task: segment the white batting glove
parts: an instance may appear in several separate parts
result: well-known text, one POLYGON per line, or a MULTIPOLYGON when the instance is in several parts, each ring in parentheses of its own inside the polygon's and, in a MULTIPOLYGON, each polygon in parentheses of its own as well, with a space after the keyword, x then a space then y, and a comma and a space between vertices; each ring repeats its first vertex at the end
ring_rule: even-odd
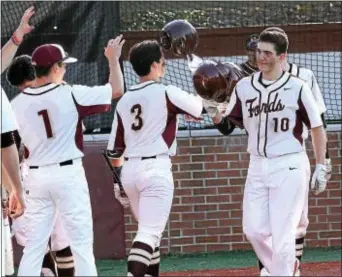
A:
POLYGON ((218 106, 219 108, 219 103, 218 103, 215 101, 211 100, 207 100, 203 99, 203 106, 207 112, 210 117, 213 118, 219 115, 220 113, 218 106))
POLYGON ((115 197, 125 209, 130 207, 130 203, 129 200, 127 196, 117 183, 114 183, 113 185, 114 189, 114 193, 115 197))
POLYGON ((311 189, 313 190, 315 195, 317 195, 324 191, 326 189, 327 181, 327 175, 326 166, 323 164, 316 164, 316 168, 311 180, 311 189))
POLYGON ((326 172, 327 176, 326 175, 327 181, 327 182, 331 179, 332 173, 332 167, 331 160, 332 159, 329 158, 325 159, 326 172))

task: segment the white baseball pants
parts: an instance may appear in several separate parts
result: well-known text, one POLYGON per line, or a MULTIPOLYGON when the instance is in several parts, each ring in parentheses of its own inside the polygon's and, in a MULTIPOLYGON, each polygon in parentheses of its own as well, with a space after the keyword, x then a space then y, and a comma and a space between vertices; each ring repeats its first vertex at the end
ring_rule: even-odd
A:
POLYGON ((75 276, 97 276, 97 273, 93 251, 93 227, 91 207, 88 186, 81 159, 75 159, 72 165, 61 166, 58 164, 40 167, 37 169, 29 169, 28 175, 25 181, 26 198, 25 225, 27 237, 22 259, 19 267, 18 276, 40 276, 42 263, 48 241, 53 229, 56 212, 58 209, 62 222, 63 226, 67 234, 74 259, 75 269, 75 276))
POLYGON ((295 263, 295 244, 296 232, 304 206, 307 190, 308 178, 310 167, 309 161, 305 152, 286 155, 271 159, 260 157, 251 156, 244 193, 243 206, 243 229, 246 236, 251 243, 257 256, 271 275, 272 276, 292 276, 295 263))
POLYGON ((131 158, 124 163, 122 170, 122 184, 131 204, 131 208, 134 215, 138 222, 138 230, 139 240, 155 247, 159 244, 161 238, 170 214, 174 189, 173 178, 171 169, 172 165, 168 155, 161 155, 156 158, 141 160, 141 158, 131 158))

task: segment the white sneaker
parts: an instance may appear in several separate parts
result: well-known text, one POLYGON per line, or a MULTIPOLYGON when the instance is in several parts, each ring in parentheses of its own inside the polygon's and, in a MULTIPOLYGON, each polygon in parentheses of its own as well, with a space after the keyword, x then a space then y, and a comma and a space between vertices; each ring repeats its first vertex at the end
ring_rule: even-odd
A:
POLYGON ((260 272, 260 276, 271 276, 269 272, 268 272, 266 268, 263 268, 260 272))
POLYGON ((56 276, 52 271, 50 268, 42 268, 41 275, 42 276, 56 276))

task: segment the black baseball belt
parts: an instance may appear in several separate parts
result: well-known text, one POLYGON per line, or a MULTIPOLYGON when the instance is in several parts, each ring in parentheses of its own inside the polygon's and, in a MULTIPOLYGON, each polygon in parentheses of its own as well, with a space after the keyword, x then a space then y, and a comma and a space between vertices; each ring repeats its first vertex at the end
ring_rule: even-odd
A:
MULTIPOLYGON (((59 163, 60 166, 64 166, 71 165, 73 164, 73 160, 69 160, 59 163)), ((38 169, 40 167, 44 167, 42 166, 29 166, 29 169, 38 169)))

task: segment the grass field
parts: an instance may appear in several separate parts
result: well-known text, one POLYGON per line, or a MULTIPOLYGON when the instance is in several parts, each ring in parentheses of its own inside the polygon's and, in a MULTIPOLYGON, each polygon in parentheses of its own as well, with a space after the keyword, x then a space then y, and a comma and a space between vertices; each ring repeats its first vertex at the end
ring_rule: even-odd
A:
MULTIPOLYGON (((169 272, 208 269, 244 268, 256 266, 256 259, 255 254, 251 251, 233 251, 229 252, 223 252, 203 254, 177 255, 163 256, 161 260, 161 272, 169 272)), ((305 249, 303 260, 303 263, 308 262, 320 262, 341 261, 341 247, 337 248, 323 248, 305 249)), ((126 276, 126 260, 99 260, 97 263, 99 276, 126 276)))

